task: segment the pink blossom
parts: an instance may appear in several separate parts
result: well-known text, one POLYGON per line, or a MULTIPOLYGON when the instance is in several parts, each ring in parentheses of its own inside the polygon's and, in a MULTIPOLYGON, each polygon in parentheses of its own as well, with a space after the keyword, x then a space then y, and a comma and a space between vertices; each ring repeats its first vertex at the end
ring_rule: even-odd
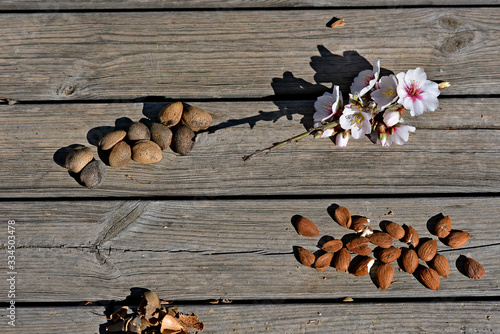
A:
POLYGON ((335 85, 332 93, 325 92, 322 96, 318 97, 314 104, 315 109, 316 111, 313 116, 314 122, 314 126, 317 127, 321 126, 322 124, 330 121, 337 111, 341 106, 343 101, 339 90, 339 86, 335 85))
POLYGON ((380 81, 377 85, 377 87, 371 94, 372 99, 376 102, 378 110, 383 110, 393 103, 398 99, 397 88, 398 84, 397 80, 395 76, 391 74, 390 76, 383 76, 380 81))
POLYGON ((413 132, 417 129, 415 127, 407 125, 405 125, 403 119, 401 119, 401 122, 396 124, 387 131, 387 145, 386 145, 382 142, 383 147, 384 146, 389 146, 393 143, 400 145, 402 145, 409 140, 409 132, 413 132))
POLYGON ((339 120, 341 127, 346 130, 351 130, 351 134, 353 138, 358 139, 371 132, 371 122, 370 124, 371 115, 367 113, 354 108, 350 105, 346 105, 342 114, 339 120))
POLYGON ((345 130, 344 131, 340 131, 335 137, 335 142, 336 146, 343 147, 345 147, 347 144, 349 140, 349 131, 345 130))
POLYGON ((351 93, 359 97, 363 96, 373 88, 378 80, 380 73, 380 60, 376 59, 373 66, 373 70, 367 70, 361 71, 358 75, 354 80, 350 88, 351 93))
POLYGON ((413 70, 408 70, 406 74, 402 72, 397 74, 398 84, 397 91, 398 97, 399 95, 398 103, 403 105, 407 109, 409 109, 412 116, 418 116, 425 112, 431 112, 437 109, 439 105, 438 97, 440 93, 438 84, 428 80, 426 74, 422 68, 417 68, 413 70))

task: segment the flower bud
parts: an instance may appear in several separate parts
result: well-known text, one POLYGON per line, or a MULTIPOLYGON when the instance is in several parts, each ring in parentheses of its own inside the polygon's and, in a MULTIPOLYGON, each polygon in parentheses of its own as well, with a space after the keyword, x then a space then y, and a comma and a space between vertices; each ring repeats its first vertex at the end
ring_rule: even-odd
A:
POLYGON ((449 87, 452 85, 448 82, 442 82, 438 84, 438 88, 440 89, 444 89, 449 87))

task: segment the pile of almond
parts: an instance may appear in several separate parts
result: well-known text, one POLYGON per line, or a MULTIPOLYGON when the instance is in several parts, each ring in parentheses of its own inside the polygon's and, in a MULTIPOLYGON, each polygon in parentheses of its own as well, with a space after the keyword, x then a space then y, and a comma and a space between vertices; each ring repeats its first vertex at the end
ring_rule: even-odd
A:
POLYGON ((140 304, 135 312, 129 314, 130 308, 127 306, 123 306, 115 310, 108 319, 109 323, 106 327, 106 332, 112 333, 161 334, 189 334, 190 331, 188 327, 196 329, 198 331, 203 331, 204 327, 203 323, 199 321, 197 315, 189 315, 178 312, 177 307, 171 307, 165 306, 165 303, 160 300, 156 293, 150 291, 146 291, 143 296, 140 304))
MULTIPOLYGON (((158 114, 158 122, 151 122, 147 125, 141 122, 132 122, 127 129, 116 129, 100 137, 99 148, 105 157, 109 166, 116 168, 122 168, 126 166, 133 160, 142 164, 158 163, 162 158, 162 151, 169 147, 176 153, 180 155, 187 155, 193 149, 196 132, 205 130, 212 124, 212 118, 210 114, 202 109, 194 106, 185 105, 181 102, 174 102, 164 107, 158 114)), ((103 183, 106 173, 105 163, 95 160, 91 148, 80 145, 68 152, 65 159, 65 167, 79 178, 82 184, 90 188, 97 188, 103 183)))
MULTIPOLYGON (((438 290, 440 285, 440 277, 449 277, 449 265, 446 257, 437 253, 438 245, 437 240, 430 238, 420 239, 418 233, 412 226, 400 225, 391 221, 384 221, 381 227, 384 231, 374 231, 369 225, 370 219, 360 216, 352 216, 346 207, 337 207, 334 212, 333 217, 338 224, 355 232, 354 234, 347 234, 343 238, 320 241, 320 250, 316 255, 307 249, 300 247, 296 248, 296 254, 300 263, 306 266, 314 268, 321 272, 332 266, 338 271, 344 271, 349 272, 356 276, 361 276, 369 274, 372 267, 377 261, 376 280, 379 287, 383 290, 387 289, 392 282, 395 270, 392 263, 397 260, 400 264, 400 268, 410 274, 414 274, 425 286, 432 290, 438 290), (406 243, 408 247, 397 247, 393 246, 394 239, 406 243), (351 252, 358 255, 351 263, 351 252), (428 266, 421 264, 420 260, 426 262, 428 266), (377 246, 372 250, 371 245, 377 246), (374 257, 370 256, 373 252, 374 257)), ((446 245, 452 248, 460 248, 469 240, 469 233, 452 229, 450 216, 443 216, 435 224, 432 232, 446 245)), ((307 218, 299 216, 292 222, 298 234, 308 237, 319 237, 319 231, 315 224, 307 218)), ((485 270, 480 263, 471 258, 466 258, 464 262, 464 274, 473 279, 479 279, 485 274, 485 270)))

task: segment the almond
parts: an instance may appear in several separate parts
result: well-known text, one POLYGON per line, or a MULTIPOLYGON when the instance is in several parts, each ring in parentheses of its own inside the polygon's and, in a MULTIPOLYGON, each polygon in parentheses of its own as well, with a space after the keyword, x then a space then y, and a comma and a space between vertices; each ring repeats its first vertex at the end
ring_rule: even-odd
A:
POLYGON ((467 276, 471 278, 476 280, 481 278, 485 274, 485 270, 481 264, 475 260, 471 258, 466 257, 464 267, 465 272, 467 276))
POLYGON ((352 222, 351 215, 348 209, 344 207, 337 207, 334 213, 334 218, 337 223, 342 226, 349 228, 352 222))
POLYGON ((406 272, 410 274, 414 273, 418 266, 419 262, 417 254, 413 249, 407 249, 402 252, 402 264, 404 268, 403 268, 406 272))
POLYGON ((431 260, 430 265, 439 275, 446 278, 449 274, 449 264, 447 258, 442 255, 438 254, 431 260))
POLYGON ((205 130, 211 125, 212 121, 212 117, 209 113, 202 109, 197 107, 191 106, 187 106, 183 111, 181 119, 181 122, 185 125, 189 126, 192 130, 196 132, 200 131, 205 130))
POLYGON ((170 128, 178 124, 181 119, 183 111, 183 106, 182 102, 174 102, 166 106, 159 112, 158 117, 158 121, 163 124, 170 128))
POLYGON ((353 230, 358 233, 363 231, 364 228, 368 226, 368 224, 370 221, 368 218, 359 216, 354 219, 353 219, 351 224, 350 227, 353 230))
POLYGON ((108 150, 110 149, 119 142, 123 140, 126 137, 127 133, 126 131, 122 129, 118 129, 108 133, 101 137, 100 142, 99 140, 99 145, 102 150, 108 150))
POLYGON ((310 267, 313 265, 315 261, 315 257, 313 253, 305 248, 299 247, 297 250, 300 263, 301 263, 306 266, 310 267))
POLYGON ((390 221, 386 221, 384 225, 384 228, 386 232, 396 239, 401 239, 405 236, 405 232, 404 228, 400 225, 396 223, 390 221))
POLYGON ((363 256, 361 260, 353 267, 352 274, 356 276, 363 276, 368 274, 375 261, 373 257, 363 256))
POLYGON ((333 257, 334 254, 332 253, 326 253, 317 258, 315 264, 315 268, 319 271, 323 271, 327 269, 331 264, 333 257))
POLYGON ((445 243, 449 246, 453 248, 459 248, 465 244, 469 239, 469 233, 460 231, 453 231, 445 238, 445 243))
POLYGON ((334 261, 333 259, 333 264, 337 271, 347 271, 349 267, 351 259, 351 257, 350 253, 346 248, 342 248, 337 252, 335 254, 334 261))
POLYGON ((306 217, 300 216, 294 221, 294 225, 297 231, 297 233, 303 236, 310 237, 314 237, 319 236, 319 231, 315 224, 310 220, 306 217))
POLYGON ((437 241, 433 239, 429 239, 431 240, 426 241, 423 243, 421 243, 417 251, 418 257, 424 261, 429 261, 435 257, 437 250, 437 241))
POLYGON ((379 287, 383 290, 387 289, 390 285, 394 276, 394 271, 395 273, 393 266, 387 263, 382 263, 378 268, 376 274, 377 280, 379 287))
POLYGON ((434 225, 433 231, 434 235, 435 235, 440 238, 444 238, 448 236, 451 231, 451 220, 449 216, 446 216, 442 218, 434 225))
POLYGON ((401 255, 402 252, 401 249, 391 246, 391 247, 383 249, 378 252, 378 258, 381 262, 385 263, 389 263, 394 261, 398 259, 401 255))
POLYGON ((361 255, 369 255, 372 251, 370 247, 369 246, 369 239, 365 237, 356 237, 347 243, 346 247, 351 251, 354 253, 361 255))
POLYGON ((330 253, 334 253, 340 250, 343 246, 343 242, 340 240, 331 240, 327 242, 320 248, 324 251, 330 253))
POLYGON ((434 269, 430 268, 424 268, 419 271, 419 276, 423 284, 430 289, 436 292, 439 288, 440 283, 440 279, 438 274, 434 269))
POLYGON ((368 236, 369 241, 374 244, 380 247, 384 248, 388 248, 392 246, 393 242, 393 238, 388 233, 382 232, 374 232, 368 236))
POLYGON ((410 244, 414 247, 416 247, 417 246, 419 242, 419 238, 418 234, 415 229, 411 226, 406 226, 405 231, 405 235, 403 238, 403 242, 410 244))

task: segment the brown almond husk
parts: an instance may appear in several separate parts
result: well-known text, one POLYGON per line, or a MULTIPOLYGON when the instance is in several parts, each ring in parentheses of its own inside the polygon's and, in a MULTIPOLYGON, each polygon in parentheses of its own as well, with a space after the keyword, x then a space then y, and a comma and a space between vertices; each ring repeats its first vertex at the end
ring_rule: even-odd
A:
POLYGON ((334 253, 340 250, 343 246, 343 242, 340 240, 331 240, 327 242, 323 244, 323 245, 321 248, 323 251, 331 253, 334 253))
POLYGON ((332 253, 325 253, 316 259, 315 264, 315 268, 319 271, 323 271, 327 269, 331 264, 334 254, 332 253))
POLYGON ((400 240, 398 239, 402 239, 405 235, 405 231, 404 228, 400 225, 396 223, 391 221, 387 221, 386 223, 385 221, 384 227, 385 231, 389 234, 394 238, 400 240))
POLYGON ((310 251, 304 248, 300 247, 298 247, 297 250, 298 255, 300 263, 301 263, 306 266, 311 267, 312 267, 316 259, 315 258, 314 254, 310 251))
POLYGON ((347 248, 344 247, 337 252, 336 252, 334 257, 333 264, 337 271, 347 271, 349 267, 351 260, 351 255, 347 248))
POLYGON ((440 238, 444 238, 448 236, 451 231, 451 227, 452 223, 451 222, 451 218, 448 216, 441 218, 434 226, 433 230, 433 234, 440 238))
POLYGON ((444 255, 436 254, 434 258, 431 260, 430 265, 439 275, 446 278, 449 274, 449 264, 447 259, 444 255))
POLYGON ((466 257, 464 264, 464 270, 467 276, 475 280, 479 279, 485 275, 485 270, 483 266, 477 261, 471 258, 466 257))
POLYGON ((381 289, 384 290, 388 288, 392 282, 392 280, 394 276, 395 271, 392 265, 391 265, 387 263, 382 263, 377 269, 376 275, 378 284, 381 289))
POLYGON ((371 254, 372 250, 369 246, 369 239, 366 237, 356 237, 347 243, 346 246, 350 251, 359 255, 365 256, 371 254))
POLYGON ((381 262, 386 263, 390 263, 396 260, 400 257, 402 252, 400 248, 397 248, 393 246, 391 246, 391 247, 383 249, 381 249, 378 253, 378 258, 381 262))
POLYGON ((374 232, 368 236, 369 241, 374 244, 378 246, 383 248, 387 248, 391 247, 393 243, 393 239, 392 236, 387 233, 383 232, 374 232))
POLYGON ((437 252, 437 241, 433 239, 430 239, 420 244, 417 251, 418 257, 424 261, 429 261, 433 259, 437 252))
POLYGON ((423 268, 418 272, 421 280, 424 285, 430 289, 434 291, 438 291, 440 284, 440 279, 438 274, 434 269, 430 268, 423 268))
POLYGON ((340 206, 335 209, 334 214, 334 220, 340 225, 344 227, 349 228, 351 224, 352 220, 351 215, 348 209, 340 206))
POLYGON ((418 256, 415 250, 411 249, 407 249, 402 252, 401 259, 403 266, 403 270, 410 274, 414 273, 417 268, 418 268, 419 262, 418 256))
POLYGON ((302 216, 299 216, 294 222, 294 226, 298 234, 303 236, 310 237, 314 237, 319 236, 319 230, 313 222, 307 218, 302 216))
POLYGON ((449 246, 456 249, 461 247, 468 241, 470 236, 469 233, 460 231, 452 231, 445 239, 445 243, 449 246))

